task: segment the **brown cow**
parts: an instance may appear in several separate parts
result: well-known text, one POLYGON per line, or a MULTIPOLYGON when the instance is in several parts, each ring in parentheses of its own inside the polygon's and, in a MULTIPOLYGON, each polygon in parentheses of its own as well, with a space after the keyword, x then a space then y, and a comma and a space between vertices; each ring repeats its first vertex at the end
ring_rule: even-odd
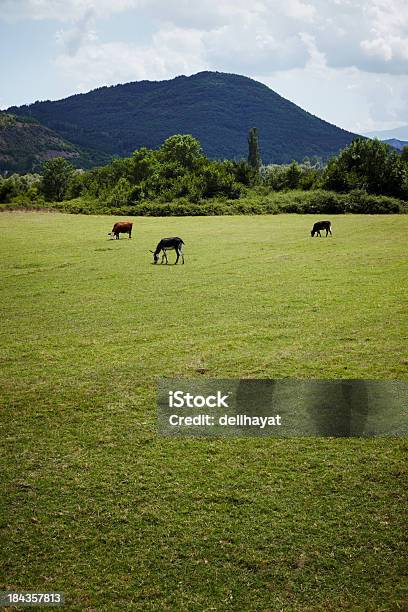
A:
POLYGON ((133 223, 131 222, 119 222, 115 223, 112 230, 108 235, 109 236, 113 237, 113 236, 117 239, 119 239, 119 234, 122 233, 128 233, 129 237, 130 240, 131 238, 132 229, 133 223))

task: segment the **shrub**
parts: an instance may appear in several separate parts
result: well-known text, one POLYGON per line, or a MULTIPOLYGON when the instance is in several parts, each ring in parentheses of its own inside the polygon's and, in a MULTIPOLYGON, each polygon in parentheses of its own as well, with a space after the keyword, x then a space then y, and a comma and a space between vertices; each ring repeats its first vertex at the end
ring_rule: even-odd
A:
POLYGON ((398 199, 387 196, 375 196, 368 194, 363 190, 352 190, 346 197, 345 212, 364 214, 387 214, 404 212, 406 206, 398 199))
POLYGON ((317 192, 311 192, 308 209, 304 212, 324 214, 337 214, 345 212, 345 207, 343 199, 341 195, 331 192, 315 191, 317 192))
POLYGON ((112 207, 119 207, 124 206, 128 204, 132 201, 132 187, 127 179, 121 177, 115 186, 106 196, 105 202, 107 206, 112 207))

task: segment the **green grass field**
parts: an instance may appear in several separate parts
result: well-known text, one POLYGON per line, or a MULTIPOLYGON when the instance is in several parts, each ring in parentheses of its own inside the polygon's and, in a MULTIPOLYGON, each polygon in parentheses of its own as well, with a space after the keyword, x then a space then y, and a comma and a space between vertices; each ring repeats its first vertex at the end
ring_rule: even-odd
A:
POLYGON ((404 610, 408 605, 406 586, 406 441, 402 439, 175 439, 156 436, 156 381, 158 376, 226 378, 340 378, 407 379, 406 256, 407 216, 332 216, 334 238, 309 238, 313 217, 296 215, 135 219, 133 239, 107 240, 114 218, 6 212, 1 214, 1 363, 0 376, 2 477, 1 558, 2 589, 64 591, 69 610, 261 611, 266 610, 404 610), (185 240, 186 265, 153 266, 150 252, 161 237, 179 235, 185 240))

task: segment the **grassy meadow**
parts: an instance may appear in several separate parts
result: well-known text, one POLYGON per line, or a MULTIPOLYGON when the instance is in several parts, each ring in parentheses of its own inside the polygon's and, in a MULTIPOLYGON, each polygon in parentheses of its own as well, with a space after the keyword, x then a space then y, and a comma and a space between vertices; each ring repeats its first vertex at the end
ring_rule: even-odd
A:
POLYGON ((226 378, 328 378, 407 379, 407 215, 332 216, 333 238, 310 238, 311 225, 317 218, 307 215, 158 218, 134 218, 133 239, 108 240, 114 217, 4 211, 0 216, 1 318, 0 382, 2 479, 0 533, 1 543, 1 589, 64 591, 68 610, 239 610, 362 610, 404 610, 408 605, 406 582, 406 439, 170 439, 156 435, 156 381, 159 376, 226 378), (185 242, 185 265, 154 265, 150 250, 164 236, 180 236, 185 242))

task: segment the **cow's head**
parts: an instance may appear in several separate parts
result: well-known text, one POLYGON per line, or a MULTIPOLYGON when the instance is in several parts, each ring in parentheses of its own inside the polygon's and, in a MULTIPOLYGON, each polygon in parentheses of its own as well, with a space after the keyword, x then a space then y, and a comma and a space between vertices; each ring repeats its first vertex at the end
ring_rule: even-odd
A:
POLYGON ((157 252, 156 251, 148 250, 153 254, 154 260, 154 264, 158 264, 157 263, 159 256, 157 252))

